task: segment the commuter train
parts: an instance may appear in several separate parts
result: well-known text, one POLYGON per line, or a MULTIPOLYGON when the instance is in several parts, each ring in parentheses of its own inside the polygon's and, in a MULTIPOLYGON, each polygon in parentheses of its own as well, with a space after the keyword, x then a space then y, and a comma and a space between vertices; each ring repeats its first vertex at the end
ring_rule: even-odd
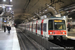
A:
MULTIPOLYGON (((63 17, 51 17, 49 18, 43 19, 31 22, 24 24, 23 23, 23 27, 25 27, 25 29, 31 32, 32 32, 37 35, 41 35, 43 37, 47 37, 49 39, 47 40, 60 39, 64 39, 65 41, 67 34, 67 23, 65 22, 67 22, 65 18, 63 17)), ((21 26, 22 28, 22 23, 21 26)))

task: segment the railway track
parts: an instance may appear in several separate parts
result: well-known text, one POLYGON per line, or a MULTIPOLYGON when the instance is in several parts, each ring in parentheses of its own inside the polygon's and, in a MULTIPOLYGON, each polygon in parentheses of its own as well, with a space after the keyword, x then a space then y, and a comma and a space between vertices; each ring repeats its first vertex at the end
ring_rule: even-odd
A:
POLYGON ((70 39, 66 40, 60 40, 62 41, 58 40, 48 40, 51 42, 62 47, 66 50, 75 50, 75 41, 70 39))
POLYGON ((23 32, 19 31, 17 33, 18 36, 21 49, 22 50, 44 50, 46 49, 42 48, 37 44, 35 43, 37 42, 35 42, 26 36, 23 32))
MULTIPOLYGON (((24 41, 23 41, 21 36, 18 34, 17 34, 19 41, 21 50, 27 50, 25 44, 24 46, 24 41)), ((20 31, 19 33, 21 33, 20 31)))
MULTIPOLYGON (((51 42, 51 45, 52 45, 52 43, 57 45, 60 46, 60 49, 59 50, 75 50, 75 40, 68 39, 68 40, 49 40, 49 42, 51 42), (62 49, 61 49, 62 48, 62 49)), ((29 49, 30 46, 29 46, 31 44, 31 46, 33 46, 34 47, 34 49, 32 49, 32 50, 44 50, 44 49, 40 49, 41 47, 37 46, 34 42, 31 42, 32 40, 29 39, 28 36, 25 35, 25 33, 27 34, 27 32, 25 32, 23 33, 21 32, 21 33, 18 33, 19 36, 20 36, 19 38, 22 40, 26 40, 26 41, 23 41, 25 45, 25 47, 21 44, 21 46, 23 46, 22 48, 25 48, 26 47, 27 50, 31 50, 31 49, 29 49), (27 42, 28 42, 29 45, 27 45, 27 42), (26 41, 28 41, 26 42, 26 41)), ((50 47, 50 48, 48 48, 48 50, 50 49, 50 50, 53 50, 54 48, 51 48, 51 46, 48 45, 48 47, 50 47)), ((33 39, 39 39, 39 38, 36 38, 36 36, 33 36, 34 37, 33 39)), ((32 35, 29 32, 28 35, 32 35)), ((59 47, 57 47, 55 49, 58 49, 59 47)), ((21 41, 20 43, 22 43, 21 41)), ((49 45, 50 43, 48 43, 49 45)), ((32 36, 31 36, 32 37, 32 36)), ((42 40, 42 39, 41 39, 42 40)), ((44 41, 43 41, 44 42, 44 41)), ((44 44, 44 43, 43 43, 44 44)), ((46 43, 47 44, 47 43, 46 43)))

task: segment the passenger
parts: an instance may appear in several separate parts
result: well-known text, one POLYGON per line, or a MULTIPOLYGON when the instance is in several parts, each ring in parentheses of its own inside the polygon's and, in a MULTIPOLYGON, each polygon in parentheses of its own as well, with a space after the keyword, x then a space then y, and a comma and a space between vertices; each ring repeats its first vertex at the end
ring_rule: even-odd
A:
POLYGON ((6 25, 2 26, 4 27, 4 32, 6 32, 6 25))
POLYGON ((70 23, 68 23, 68 28, 67 26, 68 30, 69 32, 71 28, 71 27, 70 23))
POLYGON ((17 28, 17 26, 18 25, 14 24, 14 27, 17 28))
POLYGON ((11 28, 9 24, 7 27, 7 28, 9 35, 10 33, 11 28))

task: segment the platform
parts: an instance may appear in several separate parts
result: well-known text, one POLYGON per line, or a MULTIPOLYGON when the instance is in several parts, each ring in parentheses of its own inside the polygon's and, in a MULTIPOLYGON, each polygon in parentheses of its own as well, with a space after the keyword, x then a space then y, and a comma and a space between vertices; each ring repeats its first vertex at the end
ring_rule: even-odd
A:
POLYGON ((67 38, 75 40, 75 29, 71 29, 68 33, 67 38))
POLYGON ((20 50, 19 42, 17 36, 15 27, 11 27, 11 29, 10 34, 8 34, 7 29, 5 33, 3 30, 0 30, 0 50, 20 50))

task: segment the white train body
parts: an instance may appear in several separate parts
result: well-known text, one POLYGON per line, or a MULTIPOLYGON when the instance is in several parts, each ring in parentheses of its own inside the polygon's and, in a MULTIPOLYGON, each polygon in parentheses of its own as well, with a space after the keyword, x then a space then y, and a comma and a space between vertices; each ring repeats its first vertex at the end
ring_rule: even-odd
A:
POLYGON ((44 37, 50 38, 50 39, 55 36, 58 37, 63 37, 63 38, 67 36, 67 28, 66 30, 67 22, 66 24, 67 21, 62 17, 57 18, 59 17, 52 17, 54 18, 49 18, 35 21, 27 23, 26 22, 26 26, 25 29, 29 31, 34 33, 34 34, 43 36, 44 37), (51 28, 50 29, 50 27, 51 27, 51 28))

